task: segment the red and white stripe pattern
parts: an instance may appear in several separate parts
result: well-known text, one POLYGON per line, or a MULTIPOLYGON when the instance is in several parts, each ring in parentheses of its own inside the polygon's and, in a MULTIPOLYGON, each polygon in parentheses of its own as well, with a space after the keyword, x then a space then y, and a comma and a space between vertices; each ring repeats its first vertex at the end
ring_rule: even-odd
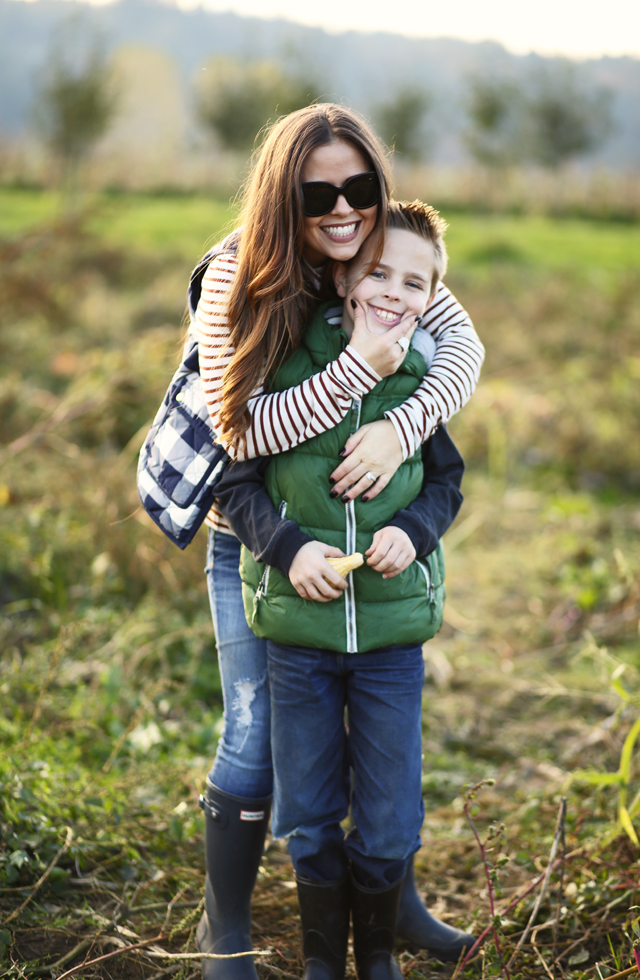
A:
MULTIPOLYGON (((260 383, 248 403, 252 423, 246 433, 247 450, 223 443, 233 459, 253 458, 285 451, 334 426, 345 416, 354 398, 361 398, 381 379, 351 347, 347 346, 340 356, 324 370, 296 387, 283 392, 267 394, 260 383)), ((406 457, 412 454, 441 422, 446 422, 469 398, 477 383, 485 351, 468 316, 444 285, 440 284, 424 323, 438 343, 433 365, 418 389, 403 405, 386 414, 395 427, 406 457)), ((235 253, 223 253, 212 260, 203 279, 194 330, 198 339, 200 368, 207 403, 215 431, 219 431, 223 389, 223 376, 233 354, 229 341, 226 298, 238 266, 235 253)), ((214 503, 206 523, 225 533, 233 533, 214 503)))

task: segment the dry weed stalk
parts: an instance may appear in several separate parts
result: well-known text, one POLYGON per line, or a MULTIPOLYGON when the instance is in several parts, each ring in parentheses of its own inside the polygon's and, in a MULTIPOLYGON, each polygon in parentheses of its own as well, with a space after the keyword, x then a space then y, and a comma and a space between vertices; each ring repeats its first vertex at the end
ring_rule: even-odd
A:
MULTIPOLYGON (((494 785, 494 780, 483 780, 472 787, 466 795, 464 810, 465 815, 470 824, 480 852, 486 877, 491 916, 491 924, 490 929, 492 930, 496 949, 507 979, 510 980, 509 970, 503 956, 496 925, 498 917, 496 914, 494 894, 494 885, 489 867, 489 863, 486 854, 486 849, 481 840, 471 814, 470 809, 471 802, 484 785, 494 785)), ((469 952, 463 961, 463 965, 467 958, 479 943, 479 939, 469 952)))
MULTIPOLYGON (((562 797, 557 820, 556 828, 547 866, 541 888, 526 926, 515 949, 508 962, 507 968, 513 965, 514 959, 526 941, 536 920, 538 912, 547 892, 550 879, 555 863, 559 843, 564 840, 564 831, 566 816, 566 798, 562 797)), ((556 957, 556 942, 554 938, 554 970, 556 957)), ((565 857, 563 848, 561 862, 563 867, 565 857)), ((559 911, 558 907, 556 918, 556 937, 559 911)))

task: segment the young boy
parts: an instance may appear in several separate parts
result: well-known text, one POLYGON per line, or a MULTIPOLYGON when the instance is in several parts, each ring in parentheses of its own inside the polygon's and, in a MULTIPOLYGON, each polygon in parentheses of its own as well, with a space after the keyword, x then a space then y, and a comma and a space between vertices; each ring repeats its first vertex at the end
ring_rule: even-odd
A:
MULTIPOLYGON (((247 620, 257 636, 267 638, 272 710, 272 745, 275 784, 272 829, 275 836, 286 836, 297 878, 308 980, 339 980, 344 975, 350 908, 353 914, 355 956, 359 980, 399 980, 401 974, 392 954, 399 896, 408 863, 420 844, 419 833, 424 813, 421 795, 421 696, 424 673, 421 644, 433 636, 441 625, 444 596, 444 561, 438 540, 459 509, 462 463, 445 431, 438 430, 425 451, 405 460, 381 495, 344 503, 327 490, 329 477, 349 434, 404 402, 418 387, 430 359, 429 336, 418 330, 398 372, 380 381, 337 427, 265 462, 265 487, 283 522, 276 567, 260 563, 249 550, 260 536, 238 518, 237 496, 221 494, 220 504, 244 545, 241 566, 247 620), (342 581, 325 556, 366 552, 367 562, 342 581), (417 527, 407 515, 426 491, 431 503, 417 527), (351 801, 355 828, 345 837, 341 826, 351 801), (345 705, 348 711, 348 734, 344 724, 345 705), (423 454, 431 464, 425 473, 423 454)), ((283 390, 314 374, 335 358, 350 335, 355 311, 366 316, 370 330, 383 331, 410 317, 423 317, 446 267, 442 222, 434 210, 417 202, 390 206, 383 256, 374 269, 367 247, 347 265, 336 265, 334 283, 344 302, 342 312, 325 303, 313 318, 299 347, 270 381, 272 390, 283 390)))

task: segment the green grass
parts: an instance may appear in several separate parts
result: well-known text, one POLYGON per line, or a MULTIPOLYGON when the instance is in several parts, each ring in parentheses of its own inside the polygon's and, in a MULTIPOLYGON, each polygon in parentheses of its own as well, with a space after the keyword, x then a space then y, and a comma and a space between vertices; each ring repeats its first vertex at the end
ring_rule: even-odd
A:
MULTIPOLYGON (((133 195, 105 195, 89 195, 85 202, 90 214, 88 227, 107 244, 117 247, 176 253, 193 262, 213 244, 227 227, 232 229, 234 213, 229 202, 208 197, 133 195)), ((60 203, 58 195, 52 192, 0 188, 0 238, 16 235, 56 218, 60 213, 60 203)))
MULTIPOLYGON (((99 929, 113 933, 113 915, 123 915, 139 937, 156 935, 173 896, 182 895, 162 945, 193 952, 193 927, 202 890, 202 818, 196 802, 220 732, 220 684, 204 579, 204 533, 181 553, 140 513, 135 486, 136 453, 177 361, 188 269, 229 218, 226 203, 202 197, 102 196, 83 224, 48 225, 56 204, 50 194, 0 189, 0 238, 13 240, 0 270, 0 972, 11 978, 41 976, 80 941, 103 953, 99 929), (69 827, 73 842, 22 912, 3 926, 64 844, 69 827), (126 912, 134 897, 154 910, 126 912)), ((640 709, 640 359, 640 285, 629 262, 638 254, 639 226, 456 214, 451 219, 449 285, 471 313, 488 350, 481 385, 449 427, 468 464, 463 511, 446 539, 448 598, 443 631, 427 645, 424 726, 425 845, 417 860, 421 888, 447 921, 481 928, 489 921, 483 869, 461 810, 465 784, 490 777, 497 783, 480 796, 480 832, 504 821, 505 885, 519 888, 547 861, 560 795, 568 795, 567 850, 586 849, 566 867, 564 897, 554 880, 538 922, 553 920, 561 899, 561 949, 584 938, 589 964, 564 965, 566 978, 594 978, 614 971, 608 933, 622 969, 630 962, 628 907, 637 904, 638 854, 616 828, 616 788, 568 782, 574 768, 616 771, 623 741, 640 709)), ((260 970, 264 979, 302 972, 286 855, 272 843, 261 872, 255 942, 279 950, 260 970)), ((137 979, 157 973, 162 964, 122 955, 80 975, 137 979)), ((403 952, 405 976, 447 980, 452 970, 403 952)), ((509 914, 502 942, 515 943, 534 899, 509 914)), ((529 946, 516 967, 529 980, 547 975, 529 946)), ((469 978, 499 976, 492 946, 485 960, 464 971, 469 978)), ((550 963, 551 933, 540 934, 539 948, 550 963)), ((640 784, 637 750, 631 768, 631 794, 640 784)))
MULTIPOLYGON (((568 271, 586 276, 637 269, 640 265, 640 223, 627 225, 611 222, 524 216, 480 215, 457 213, 451 215, 447 239, 452 268, 510 263, 548 272, 568 271)), ((89 226, 100 238, 112 245, 147 250, 173 251, 194 261, 223 231, 233 228, 234 210, 228 201, 204 196, 159 196, 136 194, 103 195, 93 196, 88 202, 93 213, 89 226)), ((52 192, 0 188, 0 237, 14 235, 56 216, 58 197, 52 192)))
POLYGON ((0 234, 3 238, 21 233, 55 217, 59 209, 59 195, 54 192, 0 187, 0 234))
POLYGON ((458 263, 491 265, 504 262, 529 266, 534 269, 550 272, 569 271, 588 277, 601 270, 607 273, 638 269, 640 265, 640 223, 627 225, 572 219, 554 220, 550 218, 533 216, 511 217, 496 215, 472 215, 452 214, 446 238, 452 266, 455 270, 458 263))
POLYGON ((194 261, 218 240, 221 234, 234 227, 234 212, 228 202, 202 197, 153 198, 141 196, 133 199, 117 197, 98 203, 96 216, 90 223, 90 227, 103 239, 113 245, 151 251, 173 251, 194 261))

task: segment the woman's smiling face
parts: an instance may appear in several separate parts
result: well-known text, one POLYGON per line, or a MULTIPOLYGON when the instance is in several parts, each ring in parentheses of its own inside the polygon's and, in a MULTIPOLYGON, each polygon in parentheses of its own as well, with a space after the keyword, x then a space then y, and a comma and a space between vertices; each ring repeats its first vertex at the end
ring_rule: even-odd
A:
MULTIPOLYGON (((340 195, 331 211, 319 217, 305 216, 305 241, 304 256, 312 266, 319 266, 329 259, 346 262, 353 258, 374 227, 377 214, 377 205, 361 210, 356 210, 349 205, 344 196, 340 195)), ((302 183, 324 181, 340 187, 352 176, 372 171, 371 164, 353 144, 342 141, 336 141, 316 148, 309 153, 304 162, 301 175, 302 183)))

